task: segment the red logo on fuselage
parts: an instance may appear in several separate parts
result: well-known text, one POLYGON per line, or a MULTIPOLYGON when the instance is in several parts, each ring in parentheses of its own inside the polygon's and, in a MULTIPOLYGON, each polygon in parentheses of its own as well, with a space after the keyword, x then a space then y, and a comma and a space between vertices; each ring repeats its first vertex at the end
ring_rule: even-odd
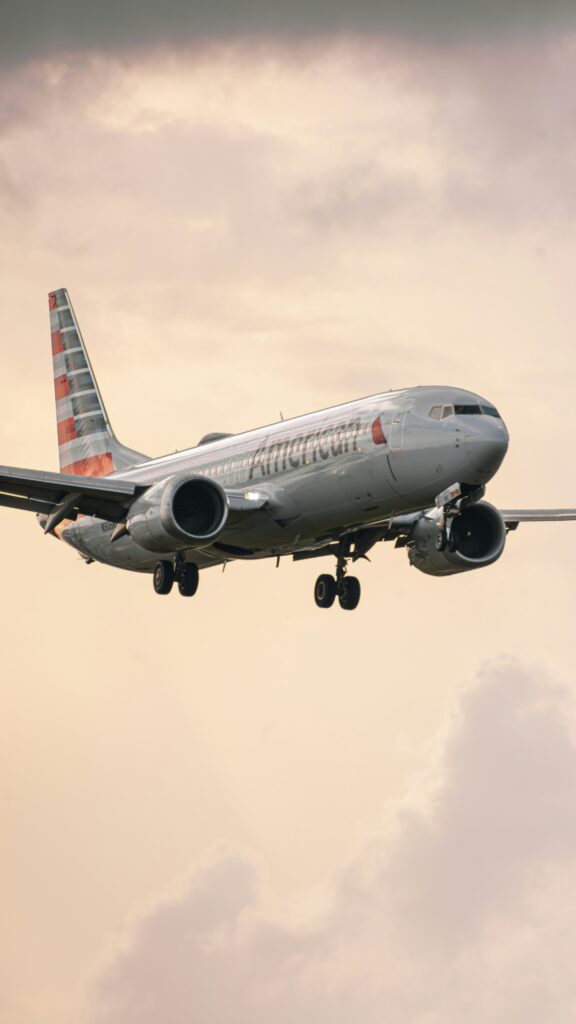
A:
POLYGON ((373 440, 375 444, 386 444, 387 440, 384 434, 381 419, 380 417, 377 417, 372 424, 371 431, 373 440))

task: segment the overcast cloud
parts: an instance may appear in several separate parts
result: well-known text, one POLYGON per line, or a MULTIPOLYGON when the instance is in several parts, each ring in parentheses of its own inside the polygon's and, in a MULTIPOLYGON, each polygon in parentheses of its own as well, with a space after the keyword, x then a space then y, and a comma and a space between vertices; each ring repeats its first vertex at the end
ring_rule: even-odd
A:
POLYGON ((95 990, 89 1019, 94 1024, 187 1024, 192 1018, 218 1024, 295 1024, 348 1024, 352 1021, 459 1024, 464 1019, 475 1024, 565 1024, 574 1006, 576 938, 569 909, 576 876, 576 755, 573 701, 566 690, 515 663, 490 668, 464 697, 442 741, 439 764, 433 757, 420 784, 420 808, 409 800, 398 810, 396 828, 372 842, 340 876, 325 914, 296 923, 290 909, 281 917, 267 913, 256 869, 244 855, 224 852, 198 869, 181 897, 162 901, 137 925, 107 967, 95 990))
POLYGON ((505 4, 494 0, 481 4, 468 0, 406 0, 402 4, 391 0, 361 0, 353 4, 343 0, 282 3, 277 0, 213 0, 209 3, 168 0, 160 5, 150 0, 103 0, 99 5, 74 3, 70 0, 58 0, 50 4, 36 3, 24 6, 13 2, 3 5, 0 29, 0 60, 10 63, 53 52, 58 53, 79 49, 103 49, 215 41, 228 42, 244 38, 296 40, 338 34, 386 34, 421 40, 458 40, 464 38, 530 34, 534 31, 562 29, 575 21, 574 5, 569 0, 551 0, 546 5, 534 0, 509 0, 505 4))

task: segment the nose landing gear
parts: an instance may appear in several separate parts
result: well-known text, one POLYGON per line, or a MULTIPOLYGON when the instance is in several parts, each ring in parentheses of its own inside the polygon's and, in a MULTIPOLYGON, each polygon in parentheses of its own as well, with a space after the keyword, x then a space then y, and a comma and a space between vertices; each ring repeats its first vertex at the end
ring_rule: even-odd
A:
POLYGON ((322 608, 328 608, 332 606, 337 595, 340 606, 343 610, 354 610, 359 604, 361 593, 360 581, 355 576, 347 576, 347 563, 350 556, 350 538, 343 538, 339 544, 336 573, 335 578, 327 574, 323 574, 318 577, 315 584, 314 593, 315 603, 322 608))

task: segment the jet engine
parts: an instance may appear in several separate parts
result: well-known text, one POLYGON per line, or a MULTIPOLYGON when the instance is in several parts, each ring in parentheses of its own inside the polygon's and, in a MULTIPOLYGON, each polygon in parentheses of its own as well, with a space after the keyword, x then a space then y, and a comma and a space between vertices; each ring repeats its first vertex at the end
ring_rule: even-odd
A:
POLYGON ((208 546, 224 528, 228 515, 228 504, 224 490, 215 482, 199 476, 173 476, 151 486, 131 507, 126 522, 128 532, 134 541, 147 550, 157 552, 171 552, 180 549, 208 546))
POLYGON ((419 518, 412 529, 408 542, 410 563, 422 572, 436 576, 444 576, 472 570, 493 564, 501 555, 505 546, 506 528, 500 512, 489 503, 482 501, 466 506, 445 522, 442 511, 436 510, 419 518))

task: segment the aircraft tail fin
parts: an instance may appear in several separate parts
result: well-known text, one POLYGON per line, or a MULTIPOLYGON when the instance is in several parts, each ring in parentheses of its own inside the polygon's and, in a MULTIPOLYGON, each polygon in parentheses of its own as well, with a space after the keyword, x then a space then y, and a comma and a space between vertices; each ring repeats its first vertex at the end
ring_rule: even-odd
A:
POLYGON ((83 476, 102 477, 145 460, 146 456, 122 445, 114 435, 82 337, 77 320, 66 289, 59 289, 49 293, 49 303, 60 463, 61 472, 83 476))

